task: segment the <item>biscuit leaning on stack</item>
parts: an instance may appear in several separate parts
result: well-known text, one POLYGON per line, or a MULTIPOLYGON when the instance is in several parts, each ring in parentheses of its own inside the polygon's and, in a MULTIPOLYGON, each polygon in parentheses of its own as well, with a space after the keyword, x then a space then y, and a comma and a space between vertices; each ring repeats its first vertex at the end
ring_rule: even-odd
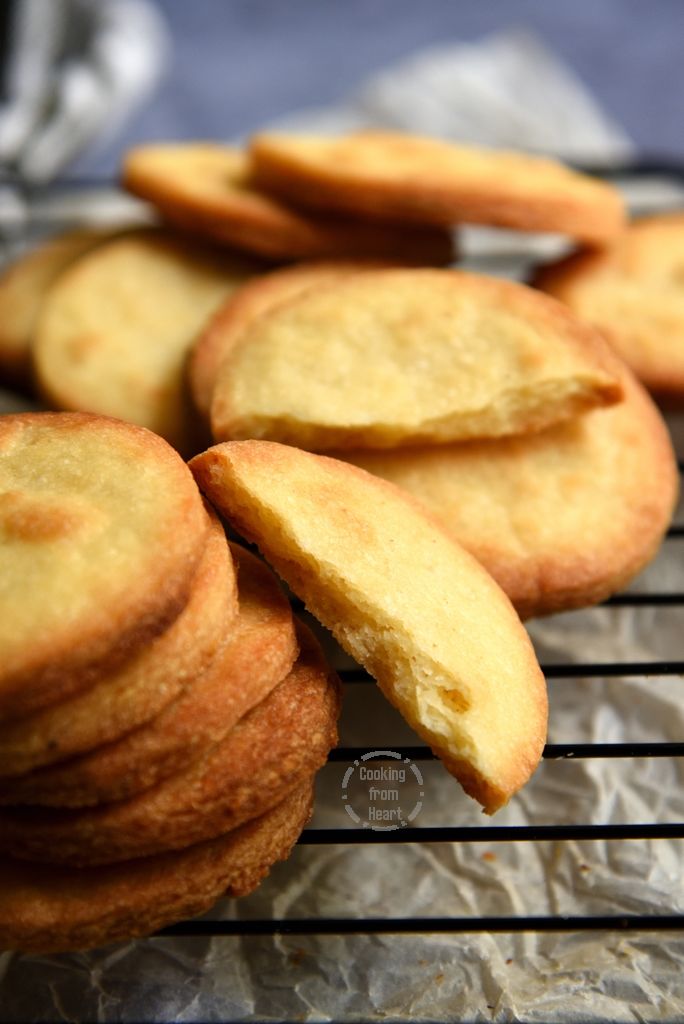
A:
POLYGON ((398 488, 346 463, 272 442, 248 441, 219 444, 193 459, 190 465, 203 490, 244 536, 256 542, 275 568, 349 653, 375 677, 383 692, 465 788, 490 813, 501 807, 526 782, 538 764, 546 734, 547 702, 545 683, 530 640, 508 599, 485 570, 415 502, 398 488))
POLYGON ((229 544, 215 515, 207 510, 186 465, 164 441, 142 428, 86 414, 28 414, 0 419, 0 546, 4 567, 0 588, 0 798, 5 805, 0 828, 0 945, 13 949, 64 950, 142 934, 183 914, 207 909, 222 891, 249 892, 294 842, 310 811, 312 779, 334 743, 339 701, 338 686, 313 638, 293 621, 290 607, 271 572, 244 550, 229 544), (157 869, 169 874, 154 882, 157 869))
POLYGON ((256 187, 252 179, 251 161, 247 155, 226 145, 193 143, 143 146, 127 152, 122 171, 122 185, 135 195, 150 202, 166 221, 195 235, 276 260, 327 258, 382 258, 437 265, 448 263, 455 256, 451 233, 443 228, 375 224, 354 216, 327 217, 300 211, 256 187))

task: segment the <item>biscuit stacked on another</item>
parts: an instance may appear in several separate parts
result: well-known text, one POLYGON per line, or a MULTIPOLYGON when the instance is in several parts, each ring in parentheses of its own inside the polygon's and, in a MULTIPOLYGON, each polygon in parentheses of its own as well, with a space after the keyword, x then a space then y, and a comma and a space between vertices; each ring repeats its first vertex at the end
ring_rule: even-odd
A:
POLYGON ((336 741, 339 688, 310 633, 293 621, 290 606, 272 573, 244 549, 228 543, 218 518, 205 504, 185 464, 161 438, 139 427, 86 414, 27 414, 0 418, 0 651, 0 898, 0 947, 63 951, 143 934, 178 917, 206 910, 223 891, 237 896, 252 890, 276 860, 287 855, 309 815, 313 776, 336 741))
POLYGON ((443 227, 377 224, 369 223, 366 217, 323 215, 304 211, 283 201, 255 183, 251 156, 226 145, 206 144, 161 144, 138 147, 127 154, 122 171, 122 183, 129 191, 152 204, 166 221, 195 235, 276 260, 327 258, 388 258, 428 264, 447 264, 454 256, 451 233, 443 227))
POLYGON ((343 462, 264 440, 217 444, 189 464, 205 493, 245 537, 252 539, 319 620, 332 631, 344 648, 371 672, 385 694, 465 788, 490 814, 502 806, 529 778, 539 762, 546 734, 547 702, 545 682, 529 638, 508 599, 487 572, 408 495, 392 485, 343 462))

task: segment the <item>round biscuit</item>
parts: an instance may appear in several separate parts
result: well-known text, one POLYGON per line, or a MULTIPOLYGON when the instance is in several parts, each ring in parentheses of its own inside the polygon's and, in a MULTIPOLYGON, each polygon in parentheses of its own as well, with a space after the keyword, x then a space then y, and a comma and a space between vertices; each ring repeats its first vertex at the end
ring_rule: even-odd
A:
POLYGON ((353 214, 387 222, 445 225, 464 222, 493 225, 526 231, 563 233, 591 244, 604 244, 618 235, 624 226, 624 205, 618 191, 608 184, 576 172, 551 159, 520 153, 474 147, 437 139, 389 132, 368 131, 341 137, 300 136, 281 134, 260 134, 253 138, 249 150, 256 184, 302 207, 353 214))
POLYGON ((140 228, 117 236, 76 260, 58 279, 43 304, 36 328, 33 357, 37 388, 50 406, 65 410, 82 410, 116 417, 152 429, 184 453, 196 450, 198 429, 185 386, 185 362, 196 335, 229 294, 257 269, 256 265, 155 228, 140 228))
POLYGON ((337 279, 308 290, 264 313, 242 333, 222 362, 212 397, 211 426, 215 440, 268 439, 312 450, 353 447, 382 448, 521 433, 539 429, 593 407, 618 400, 622 393, 598 332, 578 320, 564 306, 521 284, 454 270, 397 268, 371 270, 337 279))
POLYGON ((151 432, 119 421, 85 414, 31 413, 0 417, 0 546, 4 568, 0 578, 0 722, 18 718, 68 698, 114 670, 172 623, 186 604, 210 524, 206 510, 187 466, 169 445, 151 432))
POLYGON ((612 247, 602 252, 579 252, 556 264, 540 268, 533 281, 534 286, 562 301, 579 316, 599 328, 608 341, 648 388, 659 396, 681 403, 684 391, 684 212, 657 215, 635 221, 612 247))

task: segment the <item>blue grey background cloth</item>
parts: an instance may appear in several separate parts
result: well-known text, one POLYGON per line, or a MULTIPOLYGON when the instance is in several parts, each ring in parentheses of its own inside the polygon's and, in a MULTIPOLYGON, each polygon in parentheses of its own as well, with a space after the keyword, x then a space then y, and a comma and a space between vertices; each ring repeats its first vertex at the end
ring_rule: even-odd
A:
POLYGON ((71 171, 83 174, 113 174, 125 146, 148 139, 237 138, 298 109, 337 104, 374 72, 428 46, 480 40, 485 35, 518 29, 531 31, 581 78, 600 106, 631 138, 640 152, 684 158, 684 133, 681 129, 684 88, 684 3, 677 0, 572 0, 571 4, 536 0, 332 0, 154 0, 170 29, 173 50, 164 76, 153 97, 139 108, 116 138, 81 157, 71 171))

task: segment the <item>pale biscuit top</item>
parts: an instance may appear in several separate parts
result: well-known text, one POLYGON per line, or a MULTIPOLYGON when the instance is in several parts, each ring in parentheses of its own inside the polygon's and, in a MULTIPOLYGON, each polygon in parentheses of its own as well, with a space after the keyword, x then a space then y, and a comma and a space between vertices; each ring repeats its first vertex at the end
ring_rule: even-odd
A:
POLYGON ((345 463, 269 442, 248 441, 218 445, 190 463, 203 490, 243 535, 257 542, 268 559, 343 647, 373 674, 385 693, 470 793, 490 812, 501 806, 530 777, 541 755, 546 729, 547 700, 544 680, 529 639, 508 599, 482 567, 401 490, 345 463))
POLYGON ((667 428, 651 400, 624 365, 620 371, 625 392, 624 401, 608 409, 600 409, 532 436, 382 452, 360 451, 345 454, 353 463, 406 489, 423 504, 492 574, 524 618, 591 604, 622 588, 653 557, 669 524, 677 497, 679 476, 667 428))
POLYGON ((520 153, 472 147, 436 139, 388 132, 370 131, 334 138, 305 135, 261 134, 254 137, 249 148, 255 178, 260 185, 304 206, 352 212, 372 218, 428 224, 483 223, 530 231, 560 232, 590 243, 605 243, 620 233, 624 224, 624 205, 616 188, 573 171, 554 160, 520 153))
POLYGON ((373 256, 411 260, 416 263, 443 264, 453 259, 453 245, 450 233, 436 228, 400 228, 374 225, 345 218, 336 220, 299 212, 259 189, 252 180, 250 163, 245 154, 231 147, 208 143, 144 145, 129 151, 124 162, 122 180, 128 190, 153 204, 167 220, 197 234, 273 259, 373 256))
POLYGON ((56 702, 93 680, 89 673, 95 666, 100 672, 158 633, 177 616, 186 600, 208 529, 208 517, 193 479, 179 456, 163 440, 147 431, 120 422, 87 415, 42 413, 0 417, 0 546, 3 566, 0 576, 0 721, 56 702))
POLYGON ((680 397, 684 396, 684 213, 668 213, 642 219, 633 223, 615 246, 600 253, 578 253, 557 264, 540 269, 534 282, 536 286, 564 302, 580 316, 599 327, 611 344, 651 390, 680 397))
POLYGON ((256 270, 256 265, 223 255, 159 229, 143 228, 118 236, 82 257, 60 276, 43 305, 36 332, 34 358, 38 387, 54 407, 69 410, 83 410, 118 417, 155 431, 181 450, 192 449, 192 431, 184 383, 184 363, 196 335, 232 290, 256 270))
POLYGON ((232 294, 197 338, 188 363, 188 378, 194 402, 200 412, 209 419, 214 386, 222 363, 243 331, 257 318, 278 304, 311 288, 347 275, 384 266, 378 261, 309 261, 281 268, 252 279, 244 284, 232 294))
POLYGON ((214 391, 210 418, 215 440, 265 438, 316 450, 355 446, 381 447, 520 433, 541 428, 599 404, 613 402, 621 396, 619 383, 604 358, 604 345, 596 331, 577 320, 564 307, 519 284, 457 271, 396 269, 352 275, 308 291, 262 315, 233 346, 223 362, 214 391))

